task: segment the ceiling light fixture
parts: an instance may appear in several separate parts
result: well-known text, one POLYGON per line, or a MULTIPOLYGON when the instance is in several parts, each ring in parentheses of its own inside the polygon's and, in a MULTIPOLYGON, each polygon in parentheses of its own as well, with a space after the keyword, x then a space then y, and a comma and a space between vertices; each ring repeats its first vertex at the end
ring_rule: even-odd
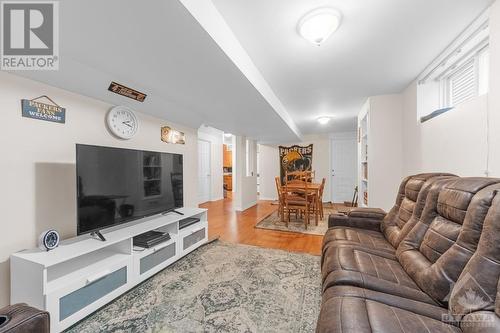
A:
POLYGON ((319 46, 328 39, 328 37, 336 31, 340 25, 341 21, 341 13, 333 8, 323 7, 322 8, 318 8, 308 13, 302 17, 298 24, 298 31, 301 36, 315 45, 319 46))
POLYGON ((228 138, 232 137, 232 134, 230 133, 224 133, 224 137, 228 138))
POLYGON ((328 124, 331 119, 331 117, 323 116, 318 118, 317 117, 317 121, 322 125, 324 125, 328 124))

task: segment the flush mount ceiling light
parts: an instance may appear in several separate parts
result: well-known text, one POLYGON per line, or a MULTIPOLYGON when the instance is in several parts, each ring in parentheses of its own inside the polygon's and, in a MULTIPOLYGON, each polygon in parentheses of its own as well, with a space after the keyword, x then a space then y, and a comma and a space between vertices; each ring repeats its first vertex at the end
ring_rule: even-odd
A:
POLYGON ((232 137, 232 134, 230 133, 224 133, 224 137, 228 138, 232 137))
POLYGON ((315 45, 319 46, 328 39, 328 37, 336 31, 340 25, 341 20, 341 16, 340 12, 332 8, 324 7, 313 10, 302 17, 298 24, 298 31, 301 36, 315 45))
POLYGON ((318 118, 317 117, 317 121, 322 125, 324 125, 328 124, 331 119, 331 117, 323 116, 318 118))

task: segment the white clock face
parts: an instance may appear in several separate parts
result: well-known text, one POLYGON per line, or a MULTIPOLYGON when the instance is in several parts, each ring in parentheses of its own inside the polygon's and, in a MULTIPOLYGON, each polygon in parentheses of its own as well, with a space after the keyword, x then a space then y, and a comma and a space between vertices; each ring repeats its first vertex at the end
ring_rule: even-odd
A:
POLYGON ((113 108, 108 112, 107 119, 107 124, 111 132, 116 136, 122 139, 129 139, 133 137, 136 133, 138 129, 138 122, 137 118, 132 110, 126 107, 118 106, 113 108))

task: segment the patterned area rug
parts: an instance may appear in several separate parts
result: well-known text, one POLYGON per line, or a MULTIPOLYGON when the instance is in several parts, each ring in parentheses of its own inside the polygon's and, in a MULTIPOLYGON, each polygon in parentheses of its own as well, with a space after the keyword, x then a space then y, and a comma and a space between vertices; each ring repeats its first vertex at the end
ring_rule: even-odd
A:
POLYGON ((256 224, 255 228, 283 231, 308 234, 319 235, 323 236, 326 232, 328 228, 328 216, 333 213, 338 212, 337 206, 341 205, 324 205, 324 219, 319 219, 317 227, 315 224, 314 217, 311 218, 310 223, 306 230, 304 221, 301 217, 296 218, 295 214, 291 214, 289 224, 287 228, 285 221, 282 223, 277 210, 256 224))
POLYGON ((197 250, 172 265, 66 331, 73 333, 116 332, 314 332, 319 312, 321 297, 321 281, 318 256, 240 245, 233 245, 216 241, 197 250))

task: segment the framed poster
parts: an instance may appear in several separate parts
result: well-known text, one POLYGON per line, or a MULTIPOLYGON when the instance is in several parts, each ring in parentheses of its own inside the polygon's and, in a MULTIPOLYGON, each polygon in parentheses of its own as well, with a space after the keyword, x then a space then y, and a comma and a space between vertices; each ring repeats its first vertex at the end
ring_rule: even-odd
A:
POLYGON ((282 183, 285 181, 285 172, 302 171, 312 171, 312 164, 313 144, 311 144, 307 146, 302 146, 296 145, 285 147, 287 146, 279 146, 280 170, 280 174, 282 183))

